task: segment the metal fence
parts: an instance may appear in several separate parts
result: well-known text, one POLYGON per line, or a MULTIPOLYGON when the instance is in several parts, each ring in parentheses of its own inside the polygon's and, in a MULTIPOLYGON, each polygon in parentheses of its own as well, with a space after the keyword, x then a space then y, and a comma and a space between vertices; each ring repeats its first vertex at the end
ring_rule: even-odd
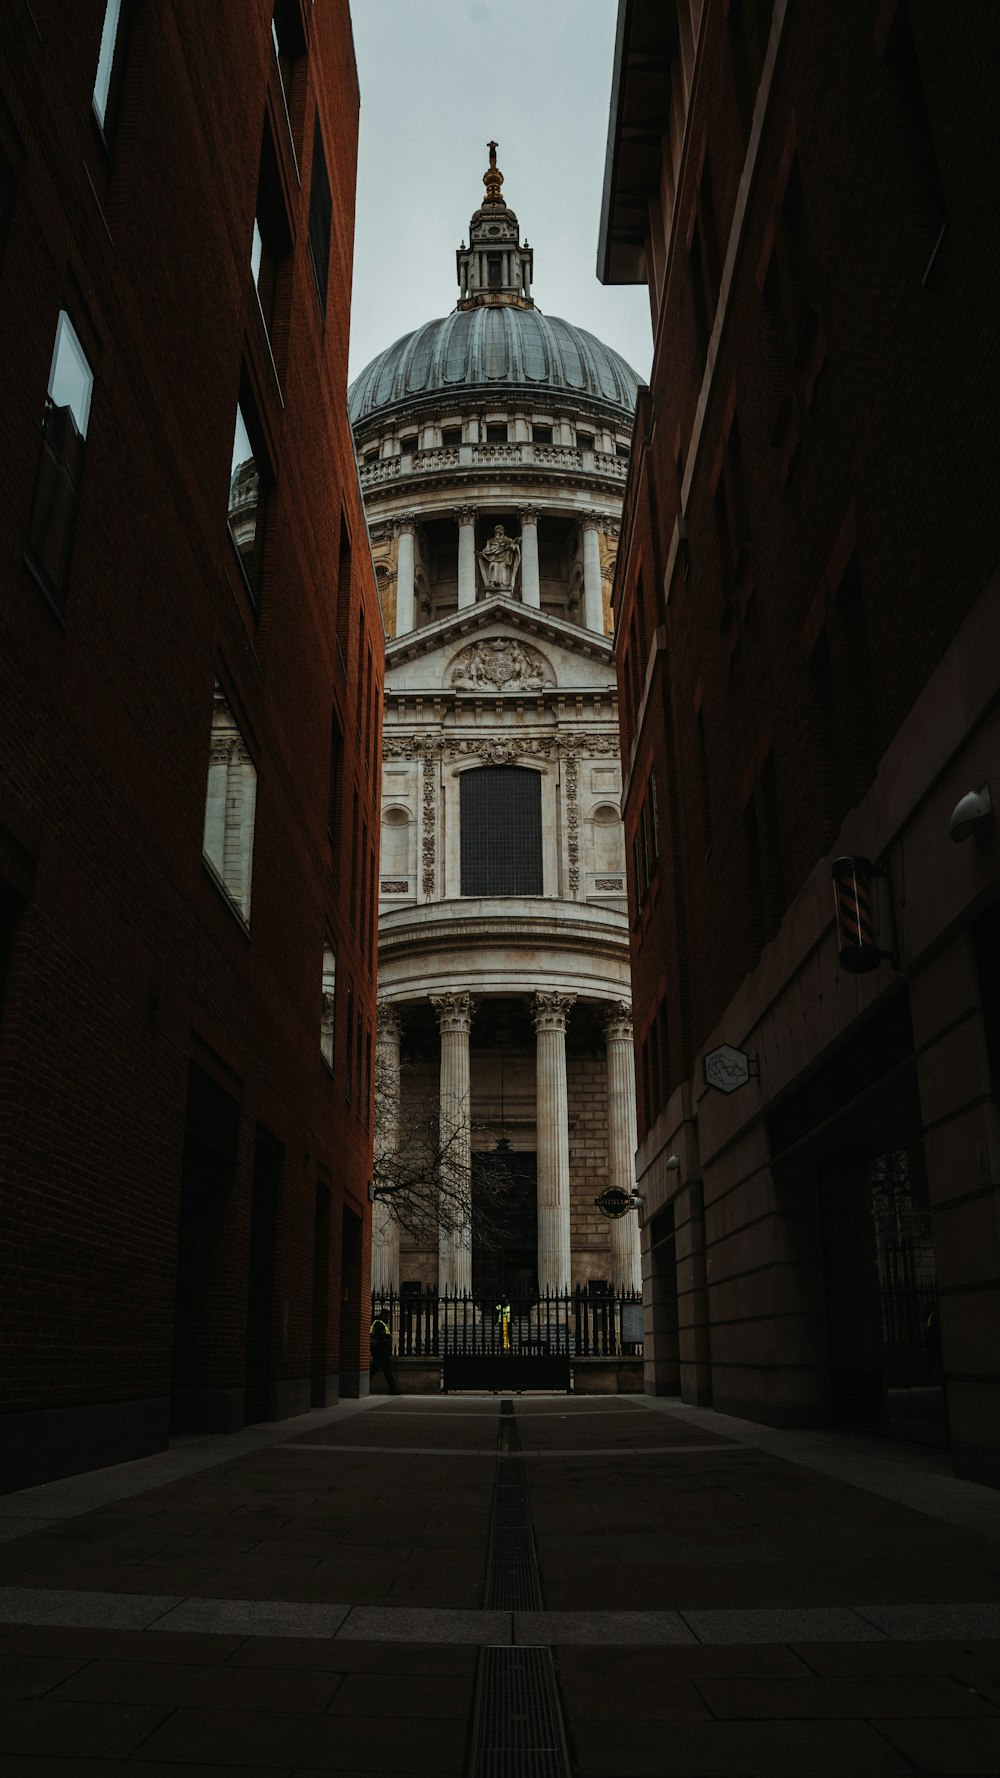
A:
POLYGON ((569 1292, 506 1298, 493 1302, 469 1293, 446 1294, 407 1292, 372 1297, 373 1318, 380 1311, 392 1328, 394 1354, 398 1357, 434 1359, 455 1355, 494 1356, 510 1353, 525 1357, 559 1355, 575 1358, 641 1357, 643 1352, 642 1299, 638 1292, 593 1292, 584 1286, 569 1292))

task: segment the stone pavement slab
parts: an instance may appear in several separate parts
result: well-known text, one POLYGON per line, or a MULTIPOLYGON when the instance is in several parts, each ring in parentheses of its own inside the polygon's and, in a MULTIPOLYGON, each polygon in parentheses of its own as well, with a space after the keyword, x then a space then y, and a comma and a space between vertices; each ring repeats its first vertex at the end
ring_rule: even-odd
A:
POLYGON ((902 1778, 915 1772, 911 1761, 866 1723, 794 1723, 650 1722, 582 1720, 573 1722, 577 1772, 584 1778, 902 1778))

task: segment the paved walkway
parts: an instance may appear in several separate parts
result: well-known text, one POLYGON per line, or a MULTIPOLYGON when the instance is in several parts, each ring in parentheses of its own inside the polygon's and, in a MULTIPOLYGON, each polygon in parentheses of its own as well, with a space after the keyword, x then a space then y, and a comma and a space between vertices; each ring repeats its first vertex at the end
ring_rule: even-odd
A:
POLYGON ((504 1411, 494 1397, 376 1398, 230 1437, 188 1441, 163 1455, 0 1498, 0 1775, 4 1778, 312 1777, 316 1773, 532 1778, 739 1775, 1000 1774, 1000 1496, 953 1479, 939 1457, 863 1439, 780 1432, 646 1398, 517 1397, 504 1411))

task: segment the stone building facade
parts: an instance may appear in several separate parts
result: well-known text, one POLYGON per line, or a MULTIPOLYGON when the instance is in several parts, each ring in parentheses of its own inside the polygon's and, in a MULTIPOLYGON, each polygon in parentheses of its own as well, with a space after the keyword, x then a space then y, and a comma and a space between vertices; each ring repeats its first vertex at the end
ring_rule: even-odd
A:
POLYGON ((483 1250, 476 1224, 422 1248, 403 1240, 383 1205, 375 1204, 374 1287, 561 1291, 573 1285, 632 1287, 639 1281, 635 1212, 610 1223, 593 1205, 609 1181, 632 1191, 634 1142, 633 1072, 616 696, 610 630, 610 593, 637 381, 626 363, 593 337, 537 310, 532 294, 532 255, 503 196, 493 143, 483 198, 457 255, 457 309, 396 342, 359 375, 349 399, 387 636, 379 932, 382 1062, 399 1081, 400 1105, 435 1097, 444 1128, 456 1126, 475 1183, 482 1157, 502 1146, 531 1199, 501 1255, 483 1250))
POLYGON ((621 0, 599 266, 605 281, 648 283, 656 344, 650 387, 640 400, 614 596, 623 733, 638 1071, 647 1387, 769 1422, 835 1424, 948 1446, 960 1472, 1000 1483, 1000 1379, 995 1358, 1000 1262, 1000 832, 996 822, 1000 637, 1000 520, 995 299, 1000 199, 992 74, 1000 49, 996 8, 943 9, 930 0, 796 7, 783 0, 621 0), (856 891, 853 937, 845 895, 834 897, 833 871, 856 891), (653 786, 663 844, 645 846, 653 786), (723 1044, 741 1053, 722 1074, 711 1061, 723 1044))

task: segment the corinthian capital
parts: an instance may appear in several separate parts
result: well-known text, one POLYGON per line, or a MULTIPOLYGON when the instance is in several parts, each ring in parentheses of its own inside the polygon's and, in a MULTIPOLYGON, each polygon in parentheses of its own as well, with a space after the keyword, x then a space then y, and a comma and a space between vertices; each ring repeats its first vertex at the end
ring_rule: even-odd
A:
POLYGON ((470 1033, 475 1004, 469 992, 448 992, 443 994, 430 996, 431 1003, 435 1010, 441 1033, 470 1033))
POLYGON ((633 1038, 632 1008, 627 1002, 610 1003, 605 1013, 604 1024, 605 1037, 608 1042, 617 1041, 626 1042, 631 1045, 633 1038))
POLYGON ((539 991, 534 995, 532 1016, 536 1032, 549 1031, 565 1031, 570 1011, 577 998, 575 994, 567 994, 555 992, 539 991))

